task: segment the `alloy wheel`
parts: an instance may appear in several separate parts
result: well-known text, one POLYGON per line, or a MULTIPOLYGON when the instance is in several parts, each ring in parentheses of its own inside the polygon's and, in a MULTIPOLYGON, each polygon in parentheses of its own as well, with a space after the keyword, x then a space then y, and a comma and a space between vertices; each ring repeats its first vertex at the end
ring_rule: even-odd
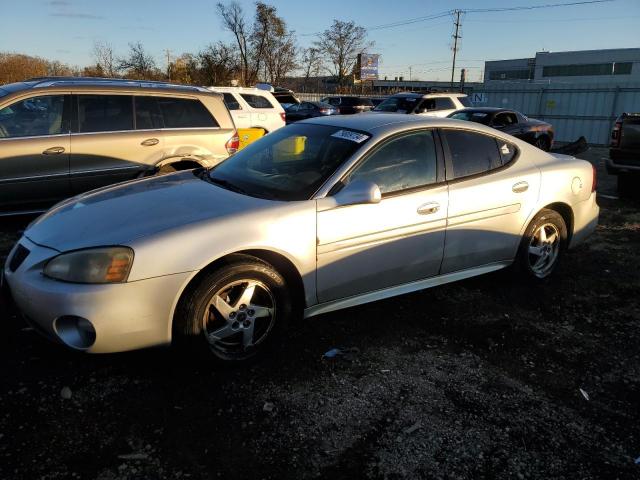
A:
POLYGON ((539 278, 544 278, 550 274, 553 269, 558 258, 560 247, 560 233, 557 226, 552 223, 546 223, 537 228, 531 238, 528 249, 529 266, 534 274, 539 278))
POLYGON ((230 359, 240 359, 248 357, 266 340, 275 323, 275 300, 272 292, 266 285, 258 281, 250 279, 232 281, 220 289, 209 299, 203 318, 203 332, 210 347, 219 356, 230 359))

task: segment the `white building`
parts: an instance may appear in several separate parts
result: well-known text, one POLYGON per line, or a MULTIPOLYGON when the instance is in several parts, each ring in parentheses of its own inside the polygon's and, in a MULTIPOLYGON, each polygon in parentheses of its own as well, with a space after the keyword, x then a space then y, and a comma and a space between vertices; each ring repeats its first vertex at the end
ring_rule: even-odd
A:
POLYGON ((625 48, 621 49, 592 50, 563 52, 537 52, 535 58, 526 58, 485 62, 484 83, 506 82, 565 83, 605 83, 609 85, 616 85, 640 80, 640 48, 625 48))

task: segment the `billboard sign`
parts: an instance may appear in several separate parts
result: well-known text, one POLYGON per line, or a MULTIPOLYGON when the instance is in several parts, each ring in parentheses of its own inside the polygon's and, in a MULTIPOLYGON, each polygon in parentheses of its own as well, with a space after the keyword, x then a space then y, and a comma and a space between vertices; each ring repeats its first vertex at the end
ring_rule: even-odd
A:
POLYGON ((360 80, 378 80, 378 74, 379 54, 367 54, 363 53, 359 55, 359 67, 360 80))

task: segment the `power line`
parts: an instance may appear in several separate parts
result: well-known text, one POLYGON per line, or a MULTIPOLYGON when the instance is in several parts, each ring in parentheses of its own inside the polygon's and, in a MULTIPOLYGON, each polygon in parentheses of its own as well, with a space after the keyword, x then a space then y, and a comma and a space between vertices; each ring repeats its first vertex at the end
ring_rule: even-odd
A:
POLYGON ((493 12, 510 11, 529 10, 547 8, 551 8, 567 6, 572 6, 589 4, 604 3, 615 1, 616 0, 587 0, 583 1, 580 1, 564 3, 547 4, 526 6, 508 7, 485 8, 481 9, 466 9, 465 12, 468 13, 493 12))

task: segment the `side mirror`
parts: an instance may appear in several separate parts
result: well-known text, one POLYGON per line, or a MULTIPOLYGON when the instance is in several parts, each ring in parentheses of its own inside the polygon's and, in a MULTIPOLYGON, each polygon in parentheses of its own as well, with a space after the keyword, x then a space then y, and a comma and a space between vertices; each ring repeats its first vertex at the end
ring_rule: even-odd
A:
POLYGON ((348 184, 333 196, 338 207, 339 206, 343 206, 361 204, 378 204, 381 200, 381 192, 378 186, 373 182, 362 180, 355 180, 348 184))

